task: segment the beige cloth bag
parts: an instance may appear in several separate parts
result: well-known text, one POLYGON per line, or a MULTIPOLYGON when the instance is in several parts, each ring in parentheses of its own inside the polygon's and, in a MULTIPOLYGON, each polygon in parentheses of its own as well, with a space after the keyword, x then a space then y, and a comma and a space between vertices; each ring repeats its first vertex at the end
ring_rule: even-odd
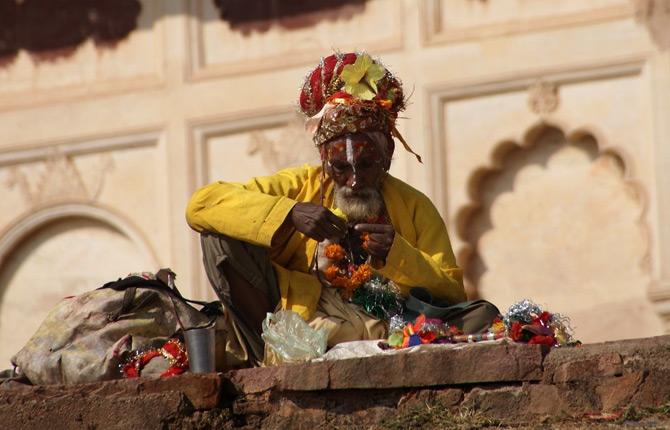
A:
POLYGON ((178 294, 165 285, 154 287, 146 286, 147 282, 160 283, 156 280, 150 281, 137 276, 137 285, 118 290, 111 288, 102 288, 63 300, 51 310, 36 332, 27 343, 12 359, 13 365, 34 384, 72 384, 122 378, 120 365, 128 353, 139 348, 160 347, 180 329, 210 324, 211 318, 190 305, 178 294))

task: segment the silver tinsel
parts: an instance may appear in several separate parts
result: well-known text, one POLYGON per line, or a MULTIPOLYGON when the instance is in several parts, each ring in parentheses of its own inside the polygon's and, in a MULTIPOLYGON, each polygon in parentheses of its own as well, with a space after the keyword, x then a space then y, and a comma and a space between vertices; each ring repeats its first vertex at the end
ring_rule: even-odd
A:
POLYGON ((355 304, 359 306, 368 313, 378 318, 386 321, 390 321, 392 317, 402 314, 403 306, 403 300, 399 289, 395 283, 378 275, 375 275, 363 285, 357 289, 355 291, 351 301, 355 304))
POLYGON ((404 318, 401 314, 398 314, 391 316, 389 320, 389 333, 391 333, 397 330, 398 330, 402 331, 405 326, 405 322, 404 318))
MULTIPOLYGON (((542 314, 542 308, 527 298, 510 306, 507 312, 503 318, 503 321, 508 331, 511 327, 513 322, 517 321, 522 324, 531 324, 534 319, 542 314)), ((579 343, 574 337, 569 318, 560 314, 552 313, 549 322, 549 327, 552 331, 556 339, 557 345, 563 346, 568 345, 573 345, 579 343)))
POLYGON ((517 321, 524 324, 528 324, 532 322, 534 318, 538 316, 542 313, 542 308, 527 298, 510 306, 502 320, 507 328, 511 327, 513 321, 517 321))

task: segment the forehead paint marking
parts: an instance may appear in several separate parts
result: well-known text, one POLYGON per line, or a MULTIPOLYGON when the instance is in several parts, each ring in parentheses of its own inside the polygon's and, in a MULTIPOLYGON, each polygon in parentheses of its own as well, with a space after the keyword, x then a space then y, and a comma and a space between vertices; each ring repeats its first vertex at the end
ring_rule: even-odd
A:
POLYGON ((353 142, 350 136, 346 136, 346 154, 348 163, 352 166, 352 186, 356 186, 357 178, 356 166, 354 162, 353 142))
POLYGON ((346 136, 346 154, 347 160, 353 167, 354 163, 354 159, 353 142, 350 136, 346 136))

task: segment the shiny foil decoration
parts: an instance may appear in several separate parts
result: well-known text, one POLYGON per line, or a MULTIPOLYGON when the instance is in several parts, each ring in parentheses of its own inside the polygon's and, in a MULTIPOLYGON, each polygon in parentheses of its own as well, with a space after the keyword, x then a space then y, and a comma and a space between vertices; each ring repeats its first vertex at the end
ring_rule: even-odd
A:
POLYGON ((523 324, 530 324, 534 318, 538 316, 542 313, 542 309, 535 303, 528 299, 524 299, 510 306, 503 319, 504 323, 507 328, 511 327, 513 321, 517 321, 523 324))

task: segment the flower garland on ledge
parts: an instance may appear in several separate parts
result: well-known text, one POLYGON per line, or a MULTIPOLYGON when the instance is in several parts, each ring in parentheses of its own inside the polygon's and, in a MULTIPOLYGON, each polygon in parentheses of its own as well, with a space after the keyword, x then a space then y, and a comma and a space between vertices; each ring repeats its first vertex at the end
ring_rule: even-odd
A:
POLYGON ((386 342, 379 343, 382 349, 392 348, 399 349, 425 344, 464 343, 468 343, 508 338, 515 342, 531 344, 541 344, 554 347, 565 346, 577 346, 582 343, 574 339, 568 318, 561 315, 542 310, 538 305, 526 299, 512 305, 504 317, 496 319, 486 333, 476 334, 465 334, 455 326, 446 323, 439 319, 428 319, 423 315, 419 315, 414 322, 409 322, 405 326, 392 330, 386 342))
POLYGON ((167 360, 170 366, 159 376, 164 377, 177 375, 185 372, 189 367, 189 363, 187 353, 182 342, 176 338, 171 338, 160 348, 154 349, 154 348, 143 351, 136 351, 121 367, 122 374, 126 378, 133 378, 141 376, 142 369, 153 359, 161 356, 167 360))

